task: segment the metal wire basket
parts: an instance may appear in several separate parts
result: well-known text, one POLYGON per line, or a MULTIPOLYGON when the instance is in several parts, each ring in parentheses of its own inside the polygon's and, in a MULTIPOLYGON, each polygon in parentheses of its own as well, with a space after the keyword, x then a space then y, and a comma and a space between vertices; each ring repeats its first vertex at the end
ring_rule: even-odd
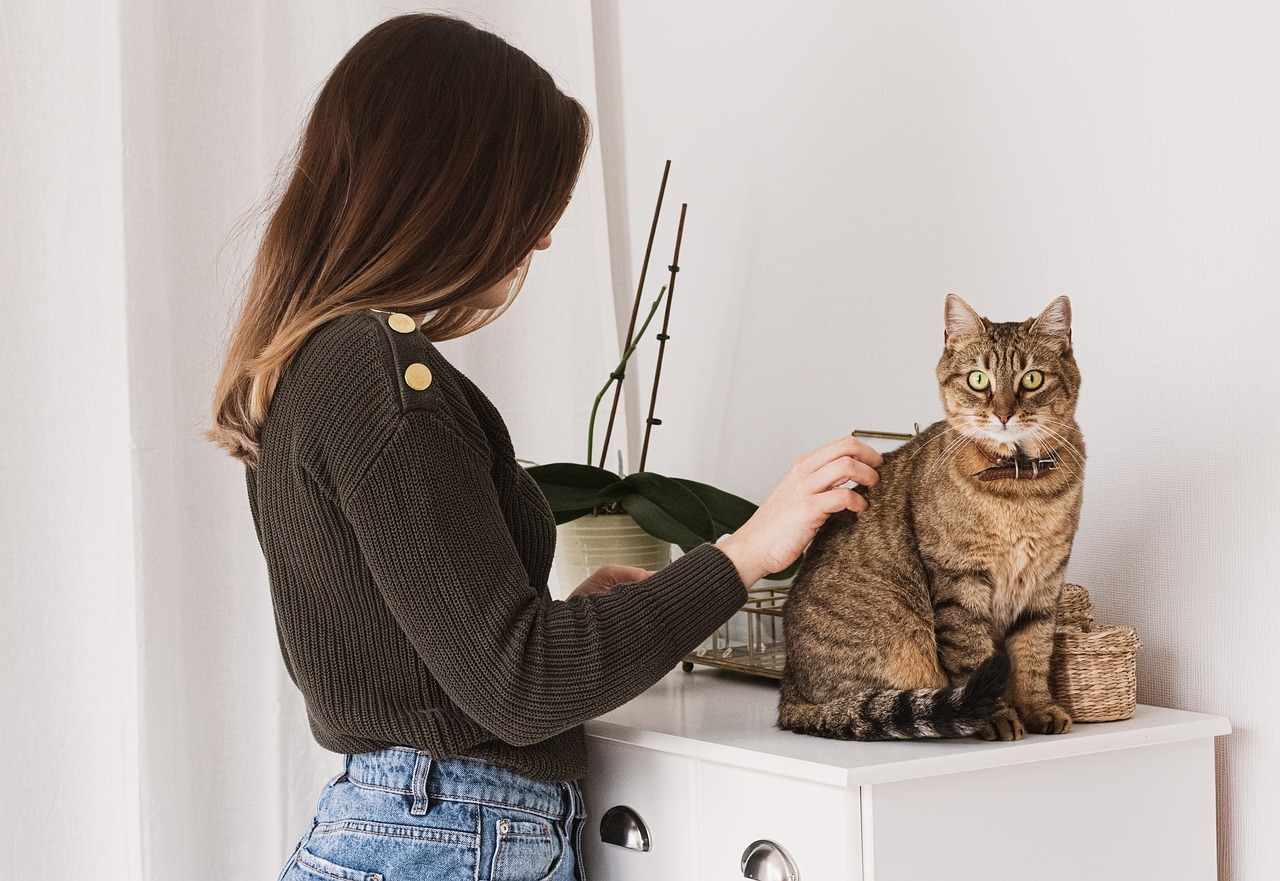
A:
POLYGON ((682 666, 687 673, 696 664, 718 667, 775 679, 781 678, 785 657, 782 614, 784 601, 790 588, 790 584, 770 585, 761 584, 748 589, 748 601, 701 645, 683 659, 682 666))

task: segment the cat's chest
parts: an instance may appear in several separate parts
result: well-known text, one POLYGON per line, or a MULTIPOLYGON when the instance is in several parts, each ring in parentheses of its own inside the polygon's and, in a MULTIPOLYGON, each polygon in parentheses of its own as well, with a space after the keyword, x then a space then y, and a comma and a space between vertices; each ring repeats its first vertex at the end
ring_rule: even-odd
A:
POLYGON ((951 531, 946 540, 949 546, 943 555, 961 566, 961 571, 984 572, 989 589, 989 611, 993 622, 1007 624, 1031 601, 1033 596, 1052 583, 1069 553, 1074 527, 1055 510, 1016 509, 1006 505, 993 510, 975 506, 967 529, 951 531))
POLYGON ((1072 506, 1063 504, 1037 504, 1032 501, 1012 502, 1006 499, 970 499, 961 522, 950 524, 950 528, 934 532, 928 555, 949 569, 986 572, 997 592, 1017 592, 1054 574, 1068 555, 1076 525, 1072 506))

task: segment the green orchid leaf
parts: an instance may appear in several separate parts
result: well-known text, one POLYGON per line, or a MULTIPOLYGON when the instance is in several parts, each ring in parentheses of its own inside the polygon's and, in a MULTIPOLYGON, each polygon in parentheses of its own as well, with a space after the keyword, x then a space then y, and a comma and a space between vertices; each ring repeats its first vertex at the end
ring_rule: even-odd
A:
MULTIPOLYGON (((644 497, 663 511, 666 515, 680 524, 687 532, 699 537, 699 541, 713 541, 718 537, 712 517, 698 496, 677 481, 653 472, 639 472, 628 476, 625 480, 634 487, 634 492, 644 497)), ((621 502, 626 508, 626 500, 621 502)))
POLYGON ((604 469, 577 463, 552 463, 525 469, 537 482, 559 522, 560 514, 584 510, 590 511, 599 503, 597 491, 618 481, 618 475, 604 469))
POLYGON ((609 470, 579 463, 563 462, 533 466, 526 469, 541 483, 545 482, 565 486, 601 488, 618 480, 619 476, 609 470))
POLYGON ((716 537, 725 533, 737 531, 756 511, 759 507, 750 501, 707 484, 691 480, 673 477, 669 478, 687 488, 697 496, 709 512, 714 522, 716 537))
POLYGON ((614 482, 598 490, 596 498, 600 504, 605 504, 619 501, 626 496, 637 492, 638 488, 626 479, 619 480, 615 478, 614 482))
POLYGON ((685 552, 707 540, 701 535, 695 533, 656 503, 640 493, 630 493, 620 500, 621 505, 642 529, 657 538, 678 544, 685 552))

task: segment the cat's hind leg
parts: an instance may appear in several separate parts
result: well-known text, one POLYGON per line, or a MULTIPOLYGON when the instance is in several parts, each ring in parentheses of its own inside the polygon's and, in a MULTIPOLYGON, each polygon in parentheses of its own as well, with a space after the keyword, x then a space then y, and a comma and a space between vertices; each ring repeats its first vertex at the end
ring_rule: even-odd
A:
POLYGON ((946 687, 950 684, 948 675, 940 663, 933 633, 926 628, 914 628, 898 634, 892 644, 886 647, 881 659, 883 666, 880 671, 884 686, 900 689, 937 689, 946 687))

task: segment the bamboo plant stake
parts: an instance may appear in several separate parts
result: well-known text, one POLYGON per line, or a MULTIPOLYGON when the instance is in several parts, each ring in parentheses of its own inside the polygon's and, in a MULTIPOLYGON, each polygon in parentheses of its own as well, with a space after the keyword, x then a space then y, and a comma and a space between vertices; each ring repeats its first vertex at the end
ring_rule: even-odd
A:
POLYGON ((668 327, 672 301, 675 289, 676 275, 679 270, 679 256, 687 207, 687 203, 682 204, 673 259, 669 269, 671 274, 669 283, 662 332, 658 335, 659 347, 650 404, 640 462, 638 471, 643 472, 648 449, 650 432, 653 425, 662 423, 653 417, 665 345, 668 338, 668 327))
MULTIPOLYGON (((651 307, 645 321, 624 351, 618 364, 594 399, 588 429, 586 464, 590 465, 593 457, 592 453, 595 421, 600 402, 614 380, 614 375, 622 375, 625 371, 625 367, 635 350, 661 304, 667 288, 663 286, 651 307)), ((618 470, 619 475, 623 474, 621 463, 618 470)), ((621 450, 617 450, 618 456, 621 462, 621 450)))
MULTIPOLYGON (((625 339, 629 345, 634 332, 649 261, 656 232, 671 161, 666 160, 640 275, 627 332, 625 339)), ((600 468, 604 468, 610 438, 614 423, 625 371, 625 367, 611 374, 611 379, 617 381, 604 441, 601 450, 600 468)))

